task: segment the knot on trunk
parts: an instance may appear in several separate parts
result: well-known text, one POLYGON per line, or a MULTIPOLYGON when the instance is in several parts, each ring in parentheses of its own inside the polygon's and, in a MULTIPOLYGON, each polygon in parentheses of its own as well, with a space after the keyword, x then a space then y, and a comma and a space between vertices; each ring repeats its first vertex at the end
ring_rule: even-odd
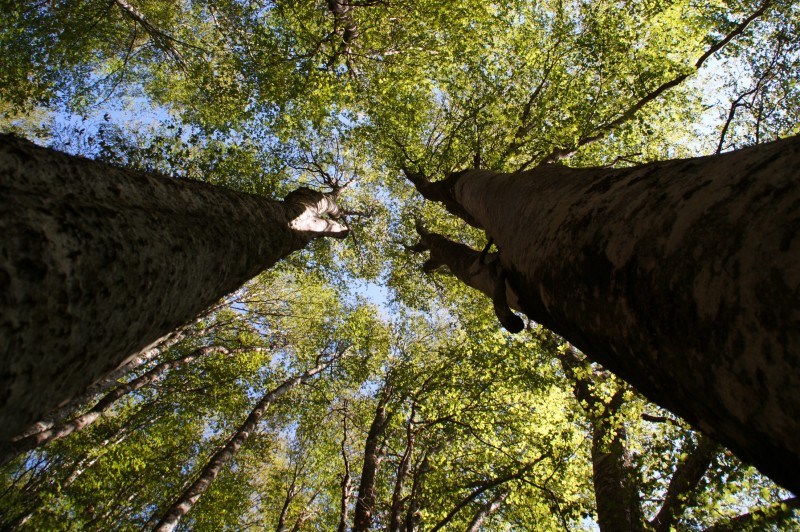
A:
POLYGON ((290 229, 309 235, 313 238, 325 236, 339 238, 345 238, 349 233, 347 226, 336 221, 341 217, 341 212, 333 196, 304 187, 300 187, 285 196, 284 203, 288 206, 296 208, 292 210, 293 217, 289 223, 290 229))

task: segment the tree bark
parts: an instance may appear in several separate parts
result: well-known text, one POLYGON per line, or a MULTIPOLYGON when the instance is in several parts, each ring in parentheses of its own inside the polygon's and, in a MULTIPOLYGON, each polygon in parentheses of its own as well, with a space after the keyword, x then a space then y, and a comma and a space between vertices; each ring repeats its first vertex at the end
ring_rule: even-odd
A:
POLYGON ((355 507, 353 528, 353 532, 364 532, 370 530, 372 523, 372 519, 375 508, 377 472, 382 458, 380 446, 391 416, 387 409, 390 393, 389 389, 385 387, 379 402, 365 442, 364 460, 355 507))
MULTIPOLYGON (((795 137, 722 155, 654 163, 625 169, 573 169, 552 165, 510 175, 470 169, 433 184, 415 174, 410 175, 420 191, 486 232, 500 251, 486 259, 498 261, 505 274, 508 304, 560 335, 631 384, 652 401, 670 409, 787 488, 800 493, 800 299, 800 175, 800 138, 795 137)), ((471 264, 471 269, 453 272, 465 282, 476 279, 475 270, 490 270, 477 259, 481 254, 455 244, 436 259, 445 264, 471 264)), ((439 241, 423 233, 421 242, 435 253, 439 241)), ((478 285, 489 296, 494 292, 478 285)))
POLYGON ((182 516, 188 513, 211 484, 225 465, 231 461, 249 437, 271 404, 287 392, 301 383, 307 381, 330 365, 335 358, 331 359, 308 370, 302 374, 287 380, 280 385, 263 396, 253 409, 245 421, 223 447, 213 455, 194 482, 188 486, 166 511, 164 516, 154 529, 155 532, 168 532, 174 529, 182 516))
POLYGON ((347 449, 348 433, 347 417, 348 415, 346 399, 343 406, 343 425, 342 438, 340 446, 344 467, 344 471, 340 483, 341 490, 340 507, 340 517, 336 532, 347 532, 347 526, 349 515, 349 508, 351 493, 351 479, 350 466, 347 449))
POLYGON ((571 345, 559 357, 565 373, 573 383, 573 392, 591 424, 592 440, 591 452, 593 479, 598 525, 602 532, 628 531, 632 532, 645 530, 637 481, 638 474, 627 447, 627 434, 624 424, 616 418, 619 410, 623 405, 627 385, 622 385, 608 400, 594 392, 603 375, 593 375, 588 360, 581 360, 571 345))
POLYGON ((403 524, 403 511, 406 499, 403 495, 404 485, 407 477, 410 470, 417 432, 414 427, 415 423, 416 405, 412 403, 412 407, 407 421, 406 428, 406 446, 397 469, 395 480, 389 517, 389 524, 388 528, 389 532, 401 532, 403 524))
POLYGON ((603 413, 602 419, 593 420, 592 449, 593 482, 596 502, 597 520, 601 532, 636 532, 645 530, 642 518, 641 507, 630 454, 626 445, 626 432, 624 426, 614 427, 611 418, 612 412, 603 413))
POLYGON ((300 188, 281 202, 192 181, 127 170, 46 149, 5 134, 0 141, 0 299, 0 440, 8 439, 50 411, 80 394, 84 389, 169 332, 183 324, 252 277, 318 236, 347 236, 346 227, 321 217, 339 215, 334 202, 320 193, 300 188))
POLYGON ((437 443, 432 447, 427 448, 422 455, 422 459, 414 470, 411 491, 408 501, 405 520, 405 532, 418 532, 422 520, 422 509, 426 503, 424 494, 427 474, 434 468, 431 464, 431 459, 446 447, 447 441, 437 443))
POLYGON ((200 357, 217 352, 231 354, 249 351, 253 352, 266 350, 263 348, 255 347, 230 350, 222 346, 207 346, 196 350, 175 360, 162 362, 150 370, 127 383, 121 385, 109 392, 87 411, 66 422, 61 423, 37 433, 6 443, 0 443, 0 466, 6 464, 21 454, 32 450, 55 440, 64 438, 75 432, 79 432, 92 424, 122 397, 158 381, 168 371, 190 363, 200 357))

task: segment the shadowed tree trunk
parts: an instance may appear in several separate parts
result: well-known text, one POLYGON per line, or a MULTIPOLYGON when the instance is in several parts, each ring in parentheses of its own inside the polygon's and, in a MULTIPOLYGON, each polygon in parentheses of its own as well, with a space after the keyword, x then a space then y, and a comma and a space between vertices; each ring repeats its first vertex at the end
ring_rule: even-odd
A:
POLYGON ((414 469, 413 473, 411 491, 408 498, 405 520, 405 532, 418 532, 422 521, 422 509, 426 503, 426 498, 424 494, 427 475, 434 468, 431 464, 433 458, 445 448, 445 444, 440 442, 432 447, 425 449, 422 454, 422 458, 414 469))
POLYGON ((596 383, 604 379, 601 375, 590 377, 592 371, 588 362, 579 358, 571 345, 559 357, 563 370, 573 383, 573 393, 590 421, 592 429, 591 457, 598 526, 602 532, 633 531, 645 531, 637 480, 638 475, 627 447, 626 427, 618 418, 619 409, 623 406, 627 385, 622 386, 607 400, 596 392, 596 383))
POLYGON ((405 505, 406 499, 403 495, 404 485, 411 469, 412 459, 417 432, 415 428, 416 403, 412 403, 411 410, 406 423, 406 446, 399 463, 395 477, 395 483, 393 491, 392 500, 389 516, 389 524, 388 528, 389 532, 401 532, 403 524, 403 510, 405 505))
POLYGON ((70 400, 139 351, 186 322, 249 279, 318 236, 347 236, 346 227, 321 217, 339 215, 333 199, 305 188, 293 192, 282 202, 195 182, 122 169, 38 147, 26 141, 5 135, 0 140, 0 316, 0 439, 8 439, 53 409, 70 400))
POLYGON ((657 532, 668 532, 674 529, 685 509, 690 503, 692 494, 711 465, 714 456, 720 449, 719 445, 709 438, 701 436, 696 445, 687 449, 676 465, 668 486, 662 505, 657 514, 649 523, 650 527, 657 532))
POLYGON ((343 406, 343 424, 342 439, 340 445, 344 468, 344 472, 340 482, 341 491, 340 506, 340 517, 336 532, 347 532, 347 525, 349 517, 349 505, 352 492, 350 466, 347 449, 348 435, 348 404, 345 399, 343 406))
POLYGON ((364 459, 356 502, 354 515, 353 532, 364 532, 370 530, 375 509, 376 495, 376 485, 378 469, 383 458, 383 452, 381 448, 381 443, 392 416, 387 408, 391 394, 391 386, 387 384, 384 388, 365 442, 364 459))
POLYGON ((432 183, 420 174, 406 173, 426 198, 443 202, 449 211, 486 232, 500 250, 487 256, 422 229, 420 247, 431 249, 431 266, 446 264, 457 277, 496 300, 518 309, 566 339, 639 389, 646 397, 680 415, 787 488, 800 492, 800 329, 800 138, 795 137, 722 155, 653 163, 626 169, 574 169, 553 165, 511 175, 471 169, 432 183))

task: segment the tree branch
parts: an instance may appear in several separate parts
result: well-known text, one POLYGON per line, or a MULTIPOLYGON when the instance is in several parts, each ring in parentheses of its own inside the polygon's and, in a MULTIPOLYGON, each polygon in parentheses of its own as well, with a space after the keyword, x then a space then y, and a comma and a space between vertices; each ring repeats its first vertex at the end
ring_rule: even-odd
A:
POLYGON ((593 135, 581 137, 575 144, 569 147, 555 148, 538 164, 549 164, 573 155, 579 148, 596 142, 606 137, 609 133, 635 116, 637 112, 649 103, 655 100, 666 91, 680 84, 692 74, 701 68, 705 61, 712 55, 723 47, 734 38, 742 33, 752 21, 761 16, 771 4, 771 0, 765 0, 758 9, 721 40, 709 48, 695 63, 692 71, 678 76, 666 82, 636 102, 613 120, 597 127, 593 135))
POLYGON ((216 452, 202 469, 197 477, 170 506, 154 529, 157 532, 170 532, 176 527, 180 518, 188 512, 205 492, 225 465, 229 463, 239 451, 266 412, 270 405, 287 392, 298 385, 307 381, 325 369, 337 359, 338 353, 326 361, 308 370, 301 374, 286 380, 280 385, 267 393, 260 399, 247 418, 231 437, 225 445, 216 452))
POLYGON ((787 498, 773 504, 765 508, 757 508, 748 512, 714 525, 704 530, 704 532, 732 532, 742 530, 757 520, 762 526, 774 521, 782 518, 791 517, 796 509, 800 508, 800 497, 796 497, 787 498))
POLYGON ((719 445, 709 438, 701 435, 695 448, 689 453, 687 458, 678 462, 674 470, 661 507, 658 513, 650 522, 650 526, 658 532, 669 532, 677 523, 680 516, 689 505, 690 500, 689 496, 696 488, 710 466, 714 456, 719 449, 719 445))

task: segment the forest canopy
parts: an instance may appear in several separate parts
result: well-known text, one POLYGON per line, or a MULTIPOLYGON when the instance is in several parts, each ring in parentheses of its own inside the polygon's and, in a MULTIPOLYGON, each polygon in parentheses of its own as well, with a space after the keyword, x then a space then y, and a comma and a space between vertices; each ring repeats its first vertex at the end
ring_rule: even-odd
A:
POLYGON ((493 247, 484 232, 419 194, 408 175, 441 178, 468 169, 517 172, 544 166, 625 168, 654 161, 724 153, 800 134, 800 7, 790 1, 516 1, 485 3, 456 0, 201 1, 73 0, 6 4, 0 28, 0 121, 3 130, 74 155, 189 182, 196 180, 276 200, 303 186, 335 196, 349 237, 314 239, 13 440, 0 445, 0 528, 27 530, 351 530, 771 530, 798 529, 797 498, 676 415, 650 402, 633 387, 563 338, 520 314, 520 334, 502 328, 493 302, 420 252, 427 234, 443 234, 486 255, 493 247))

